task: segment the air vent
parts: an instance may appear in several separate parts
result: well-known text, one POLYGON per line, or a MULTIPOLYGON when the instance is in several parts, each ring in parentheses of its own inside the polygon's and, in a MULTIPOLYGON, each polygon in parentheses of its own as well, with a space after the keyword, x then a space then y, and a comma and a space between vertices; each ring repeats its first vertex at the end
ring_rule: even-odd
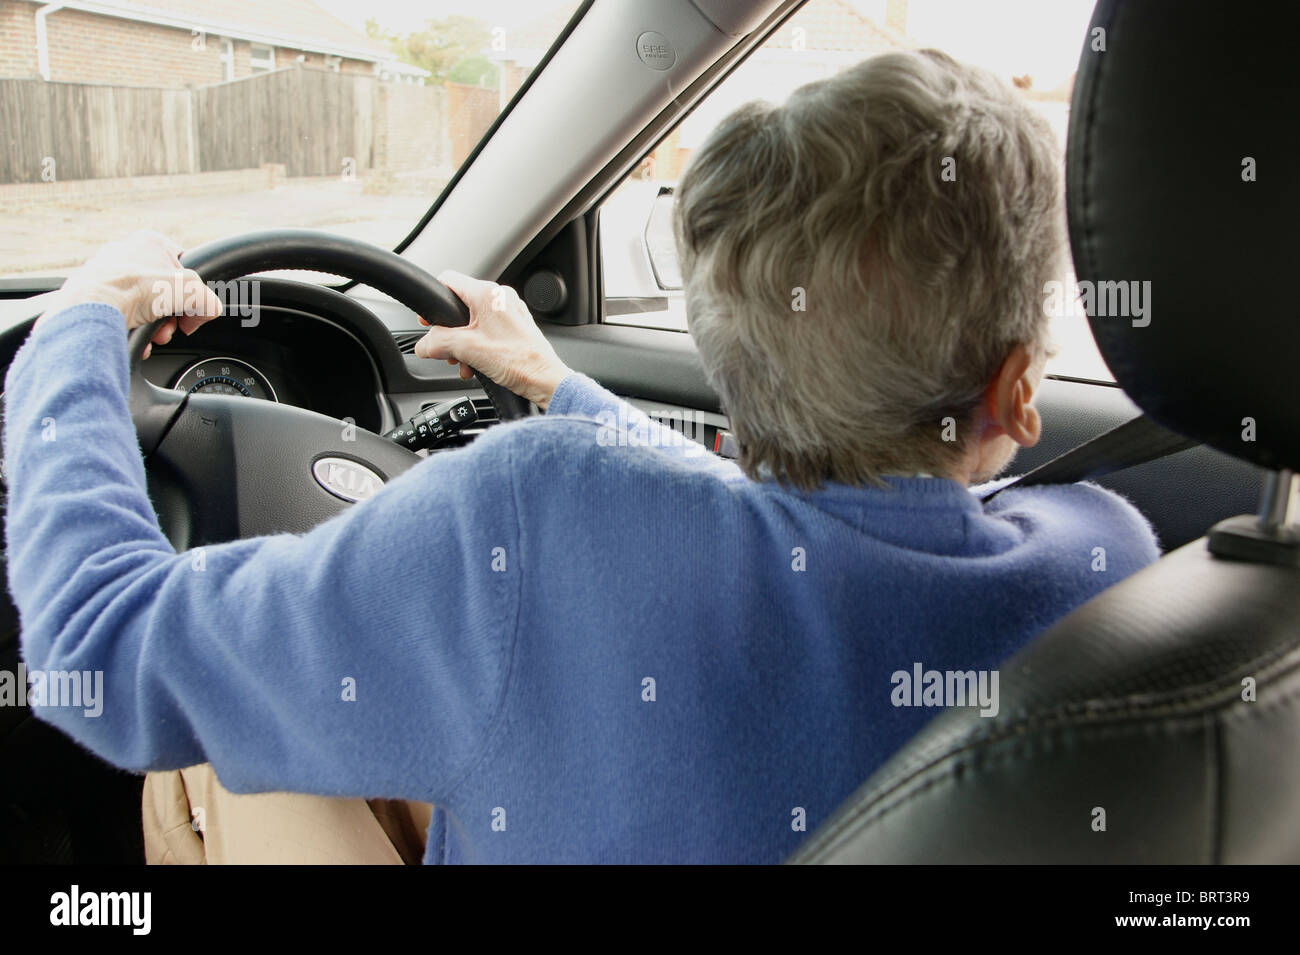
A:
POLYGON ((414 354, 414 349, 417 342, 426 334, 422 332, 399 332, 394 334, 394 339, 400 351, 404 354, 414 354))
POLYGON ((691 440, 712 449, 717 429, 703 421, 700 413, 683 410, 677 413, 649 413, 647 416, 662 426, 671 428, 691 440))
POLYGON ((703 423, 693 419, 687 420, 691 417, 687 411, 680 414, 649 413, 647 416, 662 426, 667 426, 688 437, 695 437, 703 432, 703 423))
POLYGON ((478 423, 485 427, 492 424, 498 423, 500 419, 498 414, 490 399, 484 397, 472 399, 476 411, 478 415, 478 423))

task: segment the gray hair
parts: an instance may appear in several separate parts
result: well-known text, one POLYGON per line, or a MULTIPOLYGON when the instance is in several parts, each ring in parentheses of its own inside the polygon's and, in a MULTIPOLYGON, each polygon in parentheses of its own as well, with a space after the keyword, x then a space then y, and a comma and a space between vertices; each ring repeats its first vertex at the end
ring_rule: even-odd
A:
POLYGON ((1041 290, 1059 271, 1065 246, 1060 153, 1050 125, 995 76, 930 50, 881 55, 795 91, 783 106, 750 102, 727 117, 692 158, 676 189, 674 220, 690 329, 741 448, 740 465, 751 477, 766 473, 795 487, 814 488, 826 481, 879 484, 884 473, 945 472, 962 459, 977 437, 982 393, 1012 349, 1022 343, 1041 356, 1051 347, 1041 290), (944 424, 954 424, 957 440, 943 441, 944 424))

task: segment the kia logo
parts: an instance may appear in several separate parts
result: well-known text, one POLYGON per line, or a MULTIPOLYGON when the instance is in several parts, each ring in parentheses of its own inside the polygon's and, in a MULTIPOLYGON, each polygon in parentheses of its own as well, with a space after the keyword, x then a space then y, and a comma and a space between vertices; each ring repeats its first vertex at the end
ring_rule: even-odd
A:
POLYGON ((322 457, 313 463, 312 472, 316 480, 326 491, 348 502, 358 502, 370 497, 384 485, 384 479, 371 469, 355 461, 334 457, 322 457))

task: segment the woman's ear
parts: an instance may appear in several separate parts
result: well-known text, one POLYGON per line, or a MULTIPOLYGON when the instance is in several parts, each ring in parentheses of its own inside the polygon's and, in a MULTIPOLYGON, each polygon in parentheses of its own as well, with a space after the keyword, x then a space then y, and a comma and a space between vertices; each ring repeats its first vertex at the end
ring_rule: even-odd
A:
POLYGON ((1041 365, 1030 348, 1024 345, 1016 345, 1004 360, 985 392, 984 407, 989 428, 996 434, 1004 434, 1023 447, 1033 447, 1041 436, 1041 419, 1032 402, 1043 372, 1041 365))

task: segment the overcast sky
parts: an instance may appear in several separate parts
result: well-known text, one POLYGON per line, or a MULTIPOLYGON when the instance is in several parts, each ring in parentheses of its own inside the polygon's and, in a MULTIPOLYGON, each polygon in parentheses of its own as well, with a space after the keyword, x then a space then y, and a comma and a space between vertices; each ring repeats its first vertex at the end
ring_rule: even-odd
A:
MULTIPOLYGON (((1036 89, 1053 89, 1075 70, 1094 4, 1093 0, 910 0, 908 11, 908 31, 920 44, 944 50, 956 59, 988 68, 1002 75, 1031 74, 1036 89)), ((883 0, 852 0, 870 17, 874 8, 883 7, 883 0)))
MULTIPOLYGON (((1036 89, 1052 88, 1073 72, 1094 0, 909 0, 908 31, 920 44, 940 48, 958 59, 982 65, 1004 75, 1028 73, 1034 77, 1036 89)), ((359 29, 370 16, 395 33, 417 29, 425 20, 460 13, 476 16, 490 24, 509 27, 532 21, 553 8, 575 6, 575 0, 316 0, 320 5, 359 29)), ((847 0, 869 17, 882 21, 886 0, 847 0)))

